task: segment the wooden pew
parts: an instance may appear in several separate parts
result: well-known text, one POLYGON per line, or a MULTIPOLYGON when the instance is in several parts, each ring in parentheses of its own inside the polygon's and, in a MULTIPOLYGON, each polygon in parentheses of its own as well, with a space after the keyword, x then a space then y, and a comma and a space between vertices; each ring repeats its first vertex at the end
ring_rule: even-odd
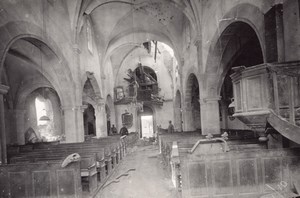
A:
POLYGON ((27 198, 32 197, 68 197, 72 198, 74 197, 78 198, 82 197, 82 191, 80 173, 80 162, 74 162, 63 168, 61 166, 61 162, 50 162, 36 163, 27 163, 25 167, 24 164, 12 164, 0 165, 0 197, 6 198, 13 197, 23 197, 27 198))
POLYGON ((76 143, 58 144, 54 145, 50 144, 42 144, 42 143, 30 145, 25 145, 13 148, 13 152, 9 153, 9 161, 17 164, 10 164, 13 165, 17 165, 18 163, 27 164, 42 162, 47 162, 45 163, 54 162, 58 163, 62 161, 68 154, 73 153, 79 153, 82 157, 79 170, 82 178, 83 183, 87 183, 87 185, 83 185, 84 191, 86 188, 90 192, 95 191, 95 183, 95 179, 94 175, 95 171, 93 163, 88 163, 89 159, 93 159, 97 166, 97 170, 99 174, 99 179, 102 184, 108 176, 112 173, 112 169, 116 167, 116 166, 125 155, 126 149, 125 147, 128 146, 138 139, 138 134, 133 134, 128 136, 124 139, 116 138, 102 138, 88 142, 80 143, 76 143), (84 182, 86 178, 86 182, 84 182))
POLYGON ((212 154, 203 154, 201 146, 196 152, 180 156, 180 172, 182 180, 182 197, 226 197, 230 198, 241 197, 257 198, 266 195, 269 197, 289 197, 293 194, 294 180, 300 181, 300 149, 252 149, 236 151, 223 152, 212 154))
MULTIPOLYGON (((95 143, 87 142, 89 143, 83 142, 85 143, 75 143, 61 144, 53 146, 52 145, 48 145, 42 146, 44 145, 40 144, 36 147, 34 146, 33 150, 26 150, 20 151, 23 153, 28 152, 33 153, 37 151, 40 152, 46 152, 49 150, 55 151, 59 150, 63 149, 62 150, 66 149, 72 151, 77 152, 81 150, 86 150, 86 152, 89 152, 88 150, 94 150, 90 152, 94 152, 98 149, 102 151, 104 149, 105 151, 103 155, 102 155, 105 159, 108 173, 110 173, 114 165, 115 167, 116 165, 116 161, 117 163, 115 151, 118 150, 119 146, 118 143, 113 144, 109 142, 101 143, 95 143), (114 164, 112 164, 112 161, 114 161, 114 164)), ((97 155, 98 157, 97 161, 99 162, 98 165, 101 166, 102 164, 102 160, 105 160, 100 158, 101 155, 98 153, 97 155)))
MULTIPOLYGON (((82 179, 83 189, 91 193, 93 193, 97 188, 97 174, 96 159, 96 155, 93 153, 79 153, 81 157, 80 162, 80 174, 82 179)), ((40 152, 32 153, 26 153, 23 155, 14 157, 10 160, 11 164, 22 164, 27 167, 27 163, 52 162, 55 161, 62 163, 63 161, 68 155, 75 153, 74 152, 62 151, 61 152, 55 153, 38 153, 40 152)))
POLYGON ((9 158, 9 163, 14 163, 17 159, 21 157, 26 159, 43 157, 44 156, 48 157, 53 156, 58 156, 62 155, 62 157, 64 157, 70 154, 74 153, 78 153, 82 156, 90 155, 91 154, 95 154, 97 169, 102 182, 106 176, 106 172, 104 167, 103 169, 103 164, 105 164, 104 159, 104 149, 103 149, 96 147, 80 147, 82 146, 74 147, 68 147, 68 144, 64 144, 64 146, 62 147, 57 147, 41 149, 37 149, 30 152, 20 153, 19 154, 9 158))
MULTIPOLYGON (((104 143, 90 143, 92 142, 86 143, 77 143, 63 144, 52 146, 53 145, 48 145, 44 146, 40 144, 39 146, 30 151, 24 151, 20 154, 21 156, 25 154, 29 154, 24 158, 29 157, 28 155, 34 155, 36 159, 38 156, 36 155, 46 155, 48 156, 52 154, 56 155, 56 153, 63 153, 66 151, 72 152, 76 152, 82 155, 82 152, 86 153, 90 153, 92 152, 97 154, 97 164, 98 178, 100 182, 103 182, 108 175, 112 173, 112 168, 116 166, 117 159, 114 159, 114 164, 112 164, 111 155, 110 149, 115 145, 111 144, 108 140, 104 143), (104 151, 105 149, 99 147, 108 147, 110 148, 106 148, 106 152, 104 151)), ((19 155, 16 155, 10 159, 15 160, 13 159, 19 156, 19 155)))

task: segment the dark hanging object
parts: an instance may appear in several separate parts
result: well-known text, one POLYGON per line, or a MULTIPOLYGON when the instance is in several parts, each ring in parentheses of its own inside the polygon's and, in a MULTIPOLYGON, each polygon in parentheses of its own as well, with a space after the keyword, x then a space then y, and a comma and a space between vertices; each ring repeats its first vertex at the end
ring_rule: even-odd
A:
POLYGON ((50 118, 47 116, 42 116, 42 118, 41 116, 39 120, 42 121, 50 121, 50 118))
POLYGON ((144 42, 143 45, 146 50, 147 48, 147 51, 150 55, 151 51, 151 41, 147 41, 149 42, 144 42))
POLYGON ((156 63, 157 53, 157 49, 158 51, 157 46, 157 41, 153 41, 155 45, 154 59, 156 63))

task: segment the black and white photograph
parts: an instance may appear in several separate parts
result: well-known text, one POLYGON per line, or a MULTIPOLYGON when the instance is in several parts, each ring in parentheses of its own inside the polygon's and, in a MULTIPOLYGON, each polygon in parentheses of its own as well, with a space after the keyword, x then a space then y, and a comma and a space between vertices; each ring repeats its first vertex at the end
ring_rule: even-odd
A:
POLYGON ((300 0, 0 0, 0 198, 300 198, 300 0))

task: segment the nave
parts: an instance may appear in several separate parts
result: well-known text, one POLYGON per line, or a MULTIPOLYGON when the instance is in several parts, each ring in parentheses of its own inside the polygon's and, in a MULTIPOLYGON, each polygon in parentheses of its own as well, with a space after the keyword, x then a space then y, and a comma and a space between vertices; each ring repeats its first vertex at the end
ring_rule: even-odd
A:
POLYGON ((89 0, 0 0, 0 197, 91 197, 102 194, 108 196, 156 196, 156 191, 163 196, 173 196, 173 190, 184 198, 214 197, 237 198, 260 198, 264 196, 297 197, 300 193, 299 149, 300 143, 300 0, 89 0), (135 171, 129 171, 127 176, 119 178, 120 182, 104 187, 131 168, 133 163, 135 171), (156 138, 158 145, 138 146, 142 139, 152 141, 156 138), (134 186, 127 183, 130 177, 141 192, 136 194, 132 192, 134 186), (150 180, 146 180, 140 174, 146 175, 150 180), (129 147, 137 149, 131 153, 129 147))
POLYGON ((162 160, 159 150, 158 145, 146 144, 144 146, 142 139, 135 146, 131 148, 127 156, 122 162, 117 169, 108 180, 96 197, 99 198, 138 198, 142 197, 149 198, 156 198, 160 197, 165 198, 175 198, 180 197, 176 189, 173 185, 171 181, 170 176, 167 172, 162 160))

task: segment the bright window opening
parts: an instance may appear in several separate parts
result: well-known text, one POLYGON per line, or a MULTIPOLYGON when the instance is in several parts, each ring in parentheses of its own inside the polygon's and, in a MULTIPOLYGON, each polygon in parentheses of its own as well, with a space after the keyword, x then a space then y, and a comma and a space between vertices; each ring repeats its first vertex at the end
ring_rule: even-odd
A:
POLYGON ((37 125, 40 126, 38 125, 43 125, 47 124, 47 122, 39 119, 43 116, 47 116, 46 113, 47 113, 46 110, 46 105, 45 100, 41 99, 42 98, 37 97, 35 101, 36 110, 37 120, 37 125))
POLYGON ((147 138, 152 137, 153 137, 153 116, 151 115, 149 116, 141 116, 142 133, 142 136, 147 138))

